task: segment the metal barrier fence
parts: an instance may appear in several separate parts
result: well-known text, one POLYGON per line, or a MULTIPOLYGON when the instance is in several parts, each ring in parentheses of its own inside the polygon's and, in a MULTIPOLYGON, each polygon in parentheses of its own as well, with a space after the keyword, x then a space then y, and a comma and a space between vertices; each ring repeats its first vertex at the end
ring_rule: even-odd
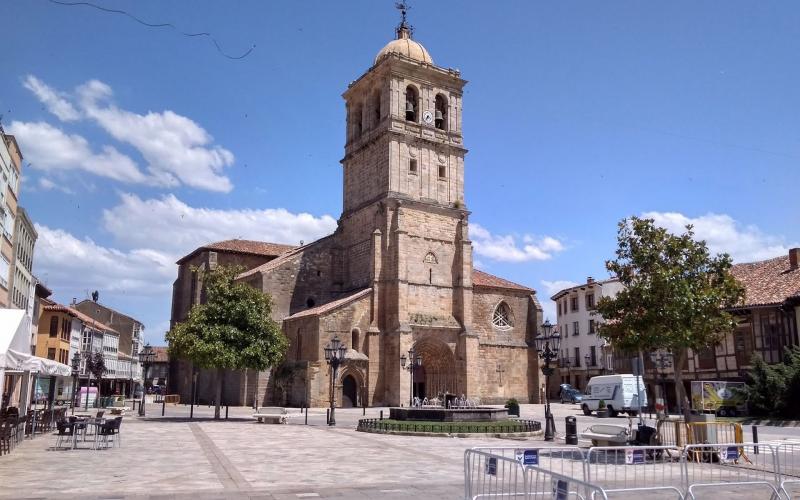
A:
POLYGON ((692 422, 685 424, 687 441, 686 444, 705 444, 728 443, 740 443, 744 442, 741 424, 728 422, 692 422))
POLYGON ((594 447, 585 452, 575 447, 535 448, 503 447, 470 449, 465 452, 465 494, 469 499, 489 497, 598 498, 647 495, 652 498, 695 499, 698 492, 708 491, 716 497, 744 495, 748 498, 763 497, 757 492, 770 493, 765 498, 800 498, 800 443, 785 443, 776 446, 764 443, 734 443, 688 445, 684 448, 665 446, 594 447))
POLYGON ((586 460, 586 473, 584 480, 600 487, 607 492, 638 491, 648 491, 663 490, 671 496, 682 498, 683 473, 682 460, 684 455, 682 449, 669 446, 647 446, 645 447, 593 447, 589 449, 586 460))
POLYGON ((713 487, 718 491, 720 485, 736 486, 736 492, 769 489, 774 496, 780 498, 778 491, 780 486, 778 461, 773 447, 767 444, 739 443, 714 444, 688 445, 685 449, 683 462, 684 468, 684 479, 686 487, 686 497, 694 499, 696 490, 713 487))
POLYGON ((796 498, 800 498, 800 443, 782 443, 774 448, 775 454, 777 459, 780 483, 779 485, 780 489, 787 499, 796 498))

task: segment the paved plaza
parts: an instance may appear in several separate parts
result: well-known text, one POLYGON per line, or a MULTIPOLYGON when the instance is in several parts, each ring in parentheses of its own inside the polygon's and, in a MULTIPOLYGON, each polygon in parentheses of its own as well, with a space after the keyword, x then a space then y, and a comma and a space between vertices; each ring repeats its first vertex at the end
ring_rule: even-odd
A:
MULTIPOLYGON (((122 448, 95 451, 88 449, 56 451, 48 449, 56 442, 52 436, 42 436, 24 442, 9 455, 0 458, 0 498, 191 499, 220 498, 312 498, 316 497, 363 498, 463 498, 464 449, 474 446, 545 446, 542 437, 527 439, 419 437, 379 435, 356 432, 354 428, 362 413, 362 409, 337 409, 337 428, 326 427, 324 409, 310 409, 307 426, 300 410, 290 409, 289 425, 267 425, 253 423, 249 408, 230 408, 228 421, 210 421, 214 408, 196 407, 195 420, 188 421, 188 407, 167 405, 166 418, 161 418, 161 405, 148 405, 148 417, 144 419, 129 415, 122 422, 122 448)), ((553 404, 559 430, 563 432, 563 416, 575 413, 576 407, 553 404)), ((541 419, 542 405, 523 405, 522 417, 541 419)), ((581 416, 579 430, 596 419, 581 416)), ((381 409, 367 409, 367 417, 377 417, 381 409)))

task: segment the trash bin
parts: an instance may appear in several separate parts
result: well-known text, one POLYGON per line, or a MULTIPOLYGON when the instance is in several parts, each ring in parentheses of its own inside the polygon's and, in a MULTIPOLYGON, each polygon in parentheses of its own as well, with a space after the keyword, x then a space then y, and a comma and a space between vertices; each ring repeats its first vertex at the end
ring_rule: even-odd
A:
POLYGON ((577 445, 578 443, 576 418, 573 416, 566 416, 565 419, 565 440, 567 445, 577 445))

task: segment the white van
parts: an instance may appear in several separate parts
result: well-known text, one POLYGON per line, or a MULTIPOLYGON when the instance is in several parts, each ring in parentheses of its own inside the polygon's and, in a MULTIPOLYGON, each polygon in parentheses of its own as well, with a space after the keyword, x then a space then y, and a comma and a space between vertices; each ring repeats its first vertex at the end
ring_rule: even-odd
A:
POLYGON ((641 407, 646 407, 648 404, 645 386, 641 376, 635 376, 631 374, 617 374, 592 377, 589 382, 582 400, 581 406, 584 414, 589 415, 598 409, 600 400, 604 400, 610 416, 614 417, 619 413, 626 413, 631 416, 637 415, 641 407), (637 378, 639 386, 639 395, 637 398, 637 378))

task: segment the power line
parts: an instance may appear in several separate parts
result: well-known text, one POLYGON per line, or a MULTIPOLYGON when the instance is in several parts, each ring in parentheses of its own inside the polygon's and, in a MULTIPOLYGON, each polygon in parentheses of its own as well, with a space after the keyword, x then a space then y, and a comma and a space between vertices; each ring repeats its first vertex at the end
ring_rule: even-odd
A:
POLYGON ((188 33, 181 30, 171 23, 151 23, 143 20, 124 10, 107 8, 90 2, 75 2, 59 0, 48 0, 49 2, 64 6, 84 6, 91 7, 104 12, 123 15, 149 28, 170 28, 187 37, 206 37, 210 38, 218 52, 225 57, 234 60, 244 59, 254 50, 255 44, 242 54, 237 56, 231 55, 224 51, 217 40, 211 33, 207 32, 188 33))

